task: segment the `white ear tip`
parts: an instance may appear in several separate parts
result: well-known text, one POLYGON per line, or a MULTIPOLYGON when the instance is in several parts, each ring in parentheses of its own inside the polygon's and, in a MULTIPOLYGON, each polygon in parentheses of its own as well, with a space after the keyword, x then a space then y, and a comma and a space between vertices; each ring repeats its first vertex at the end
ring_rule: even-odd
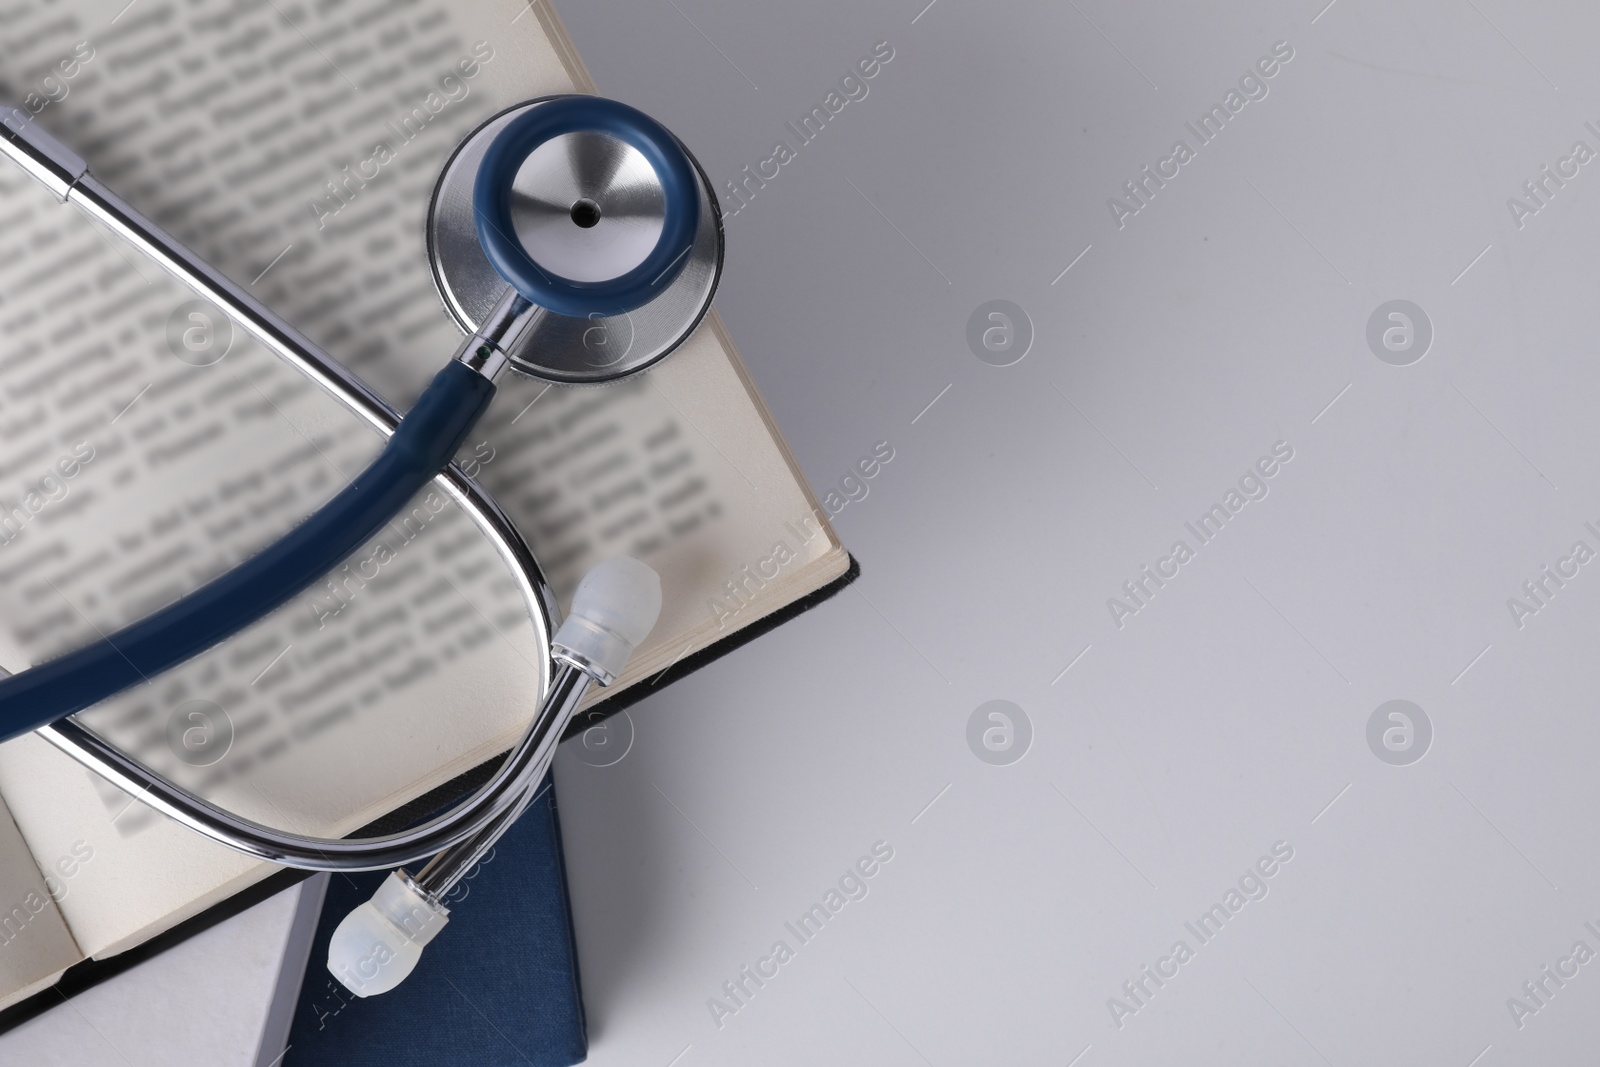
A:
POLYGON ((613 556, 595 565, 583 578, 574 597, 572 614, 581 615, 608 628, 635 646, 646 638, 659 617, 662 601, 660 577, 650 566, 630 556, 613 556))
POLYGON ((662 603, 660 576, 645 563, 626 555, 606 559, 589 570, 576 589, 571 611, 553 638, 553 644, 579 662, 593 666, 607 683, 622 670, 632 652, 648 635, 659 617, 662 603))
POLYGON ((328 969, 353 993, 361 997, 378 995, 394 989, 412 972, 420 958, 422 949, 447 923, 448 910, 426 898, 401 872, 392 872, 372 898, 356 908, 340 922, 329 943, 328 969))

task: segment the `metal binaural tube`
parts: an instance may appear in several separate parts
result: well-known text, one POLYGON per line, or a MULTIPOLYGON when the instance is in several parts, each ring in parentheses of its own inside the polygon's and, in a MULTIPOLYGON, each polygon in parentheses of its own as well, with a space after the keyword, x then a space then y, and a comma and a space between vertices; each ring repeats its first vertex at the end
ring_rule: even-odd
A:
POLYGON ((323 871, 381 870, 417 862, 470 840, 505 818, 505 826, 527 805, 549 768, 560 737, 591 679, 579 669, 567 666, 559 668, 540 710, 520 742, 489 781, 468 799, 449 811, 415 828, 373 838, 321 838, 274 829, 220 808, 167 781, 69 718, 38 730, 45 739, 152 808, 207 837, 258 858, 301 869, 323 871))
MULTIPOLYGON (((494 845, 536 799, 539 785, 548 773, 554 754, 553 746, 532 768, 528 779, 532 784, 521 801, 484 825, 476 834, 438 853, 413 879, 415 886, 439 902, 494 845)), ((559 666, 546 703, 546 712, 560 722, 563 731, 594 680, 590 675, 572 664, 563 662, 559 666)))
MULTIPOLYGON (((558 667, 544 711, 566 727, 591 683, 607 686, 621 673, 636 647, 646 639, 658 620, 662 602, 660 577, 652 568, 637 559, 618 555, 591 567, 574 593, 572 609, 552 639, 552 655, 558 667)), ((515 807, 484 825, 477 834, 441 853, 412 881, 416 888, 437 904, 507 830, 536 798, 532 787, 515 807)), ((534 782, 543 781, 543 772, 536 768, 534 782)))
POLYGON ((9 157, 26 172, 47 187, 58 200, 65 201, 78 181, 87 174, 87 164, 82 158, 37 124, 27 112, 12 106, 0 105, 0 153, 9 157))

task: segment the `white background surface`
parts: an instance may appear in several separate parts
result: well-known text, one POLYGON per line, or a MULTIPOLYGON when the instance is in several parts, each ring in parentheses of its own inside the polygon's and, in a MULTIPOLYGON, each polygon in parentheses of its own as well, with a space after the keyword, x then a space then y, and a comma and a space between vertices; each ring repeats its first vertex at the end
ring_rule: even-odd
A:
POLYGON ((1505 202, 1600 124, 1592 10, 1487 0, 1278 4, 778 2, 594 0, 559 7, 603 91, 654 112, 694 149, 717 185, 756 165, 877 41, 891 42, 895 59, 731 223, 721 310, 812 483, 824 493, 881 439, 897 454, 835 521, 865 573, 853 590, 631 710, 633 746, 615 766, 591 767, 568 745, 557 766, 595 1064, 1438 1064, 1452 1067, 1590 1063, 1600 1028, 1600 963, 1588 963, 1519 1027, 1506 1003, 1581 940, 1600 952, 1600 869, 1589 846, 1596 803, 1593 636, 1600 630, 1600 580, 1585 566, 1519 629, 1506 602, 1600 523, 1593 240, 1600 218, 1591 163, 1519 230, 1505 202), (1120 630, 1105 604, 1281 439, 1295 458, 1120 630), (1279 39, 1296 57, 1121 230, 1105 201, 1156 160, 1279 39), (715 1022, 706 1002, 751 965, 878 840, 895 858, 732 1017, 715 1022), (1436 332, 1426 357, 1401 368, 1377 360, 1364 338, 1369 315, 1392 298, 1419 303, 1436 332), (1024 360, 994 368, 968 350, 967 316, 995 297, 1020 304, 1037 335, 1024 360), (1420 705, 1435 734, 1420 762, 1392 767, 1367 746, 1368 717, 1393 698, 1420 705), (1025 758, 993 767, 967 746, 969 716, 995 698, 1016 702, 1033 726, 1025 758), (1295 853, 1207 945, 1186 930, 1280 840, 1295 853), (1195 956, 1118 1027, 1107 1002, 1182 938, 1195 956))
POLYGON ((810 1064, 1565 1064, 1590 1062, 1600 1027, 1600 963, 1587 965, 1519 1029, 1506 1002, 1582 939, 1599 952, 1600 870, 1589 847, 1596 804, 1594 691, 1600 579, 1584 567, 1519 631, 1506 602, 1599 519, 1593 250, 1600 180, 1590 164, 1519 230, 1505 202, 1600 121, 1592 9, 1494 2, 1277 4, 774 2, 594 0, 557 5, 603 91, 652 110, 697 152, 717 186, 756 164, 876 41, 893 44, 894 61, 731 222, 721 310, 805 470, 823 492, 883 438, 897 457, 835 521, 865 572, 856 589, 633 710, 635 747, 613 768, 558 764, 596 1064, 810 1064), (1281 439, 1296 451, 1269 487, 1119 631, 1105 603, 1281 439), (1279 39, 1296 52, 1256 100, 1119 231, 1105 203, 1209 109, 1279 39), (720 1030, 706 1004, 880 838, 896 858, 720 1030), (1026 359, 1001 369, 975 359, 964 338, 968 314, 992 297, 1019 303, 1037 332, 1026 359), (1428 355, 1409 367, 1380 363, 1364 340, 1368 315, 1397 297, 1420 304, 1436 330, 1428 355), (967 718, 990 699, 1013 700, 1033 722, 1032 748, 1019 763, 990 767, 967 749, 967 718), (1391 767, 1367 747, 1367 719, 1391 698, 1423 707, 1436 735, 1420 763, 1391 767), (1295 857, 1203 948, 1186 930, 1280 839, 1295 857), (1118 1029, 1106 1002, 1182 937, 1196 956, 1118 1029))

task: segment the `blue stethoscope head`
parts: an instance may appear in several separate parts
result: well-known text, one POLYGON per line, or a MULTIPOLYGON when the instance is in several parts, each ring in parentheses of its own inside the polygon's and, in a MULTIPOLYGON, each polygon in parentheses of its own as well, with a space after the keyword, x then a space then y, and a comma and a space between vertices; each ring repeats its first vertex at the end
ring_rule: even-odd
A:
POLYGON ((696 168, 674 136, 646 114, 619 102, 595 97, 573 96, 551 99, 514 117, 492 140, 479 163, 472 194, 477 237, 486 258, 496 271, 527 300, 561 315, 578 318, 621 315, 647 305, 671 287, 690 259, 700 222, 701 200, 696 168))
POLYGON ((723 266, 724 237, 719 208, 706 176, 687 149, 658 123, 627 105, 594 97, 566 95, 528 100, 491 116, 464 138, 444 166, 429 206, 427 232, 431 269, 446 308, 470 336, 513 309, 512 294, 537 312, 519 320, 520 334, 501 336, 510 367, 523 374, 563 384, 600 384, 642 373, 668 356, 693 334, 711 307, 723 266))

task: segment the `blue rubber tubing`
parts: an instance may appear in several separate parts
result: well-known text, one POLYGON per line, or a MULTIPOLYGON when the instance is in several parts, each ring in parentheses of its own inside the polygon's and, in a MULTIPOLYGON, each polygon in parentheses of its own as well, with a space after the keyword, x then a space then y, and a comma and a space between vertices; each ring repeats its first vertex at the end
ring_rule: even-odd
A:
POLYGON ((79 711, 189 660, 270 614, 330 572, 370 540, 448 465, 495 393, 493 382, 454 360, 431 383, 370 466, 332 500, 267 549, 167 607, 99 641, 0 681, 0 741, 11 739, 79 711))
POLYGON ((671 285, 687 264, 697 233, 700 211, 698 176, 684 149, 670 132, 646 114, 619 102, 591 96, 566 96, 541 103, 511 121, 492 141, 479 166, 473 190, 475 225, 480 244, 493 267, 529 301, 563 316, 582 318, 622 314, 644 306, 671 285), (576 282, 543 269, 528 253, 516 235, 510 210, 515 177, 530 153, 554 137, 572 132, 610 133, 638 150, 656 172, 664 197, 663 230, 653 250, 641 264, 621 276, 601 282, 576 282))

